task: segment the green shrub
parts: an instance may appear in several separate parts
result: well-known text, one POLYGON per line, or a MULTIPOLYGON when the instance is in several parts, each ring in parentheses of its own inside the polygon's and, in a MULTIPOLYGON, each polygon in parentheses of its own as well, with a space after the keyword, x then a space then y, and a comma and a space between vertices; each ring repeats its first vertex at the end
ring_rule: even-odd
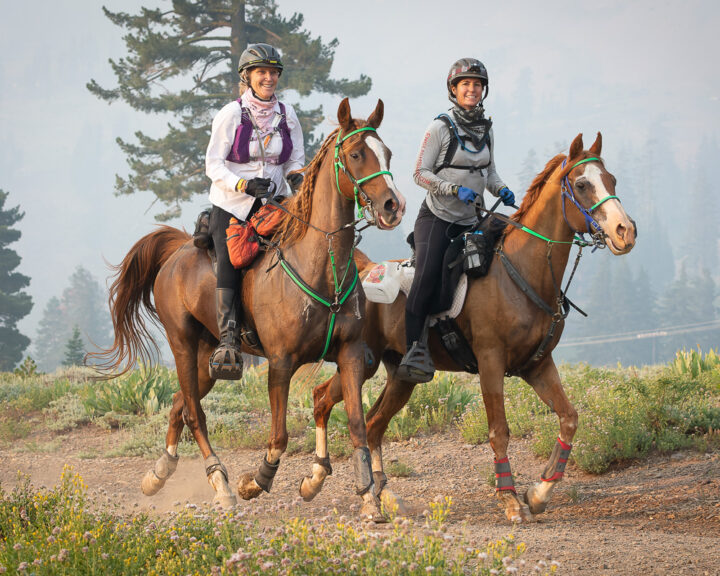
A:
POLYGON ((109 412, 119 412, 149 415, 153 415, 172 402, 173 393, 179 389, 176 373, 163 366, 159 366, 148 372, 136 370, 123 375, 113 380, 100 382, 88 387, 83 391, 82 402, 88 413, 95 416, 100 416, 109 412))
POLYGON ((701 349, 688 351, 684 348, 676 353, 676 358, 668 364, 675 375, 682 376, 689 376, 695 379, 699 377, 702 372, 717 371, 720 369, 720 356, 712 349, 703 357, 701 349))

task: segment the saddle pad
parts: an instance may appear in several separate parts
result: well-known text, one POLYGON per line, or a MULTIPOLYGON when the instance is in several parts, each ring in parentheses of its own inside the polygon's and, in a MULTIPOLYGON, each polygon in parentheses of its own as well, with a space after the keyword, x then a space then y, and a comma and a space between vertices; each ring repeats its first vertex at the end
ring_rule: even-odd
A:
MULTIPOLYGON (((368 300, 379 303, 393 303, 398 293, 402 292, 407 296, 409 292, 414 278, 415 268, 409 265, 409 261, 397 262, 386 261, 377 265, 370 270, 362 284, 368 300)), ((467 276, 463 273, 460 277, 455 290, 451 307, 447 310, 431 315, 430 326, 434 325, 438 319, 447 317, 456 318, 459 314, 464 303, 467 292, 468 282, 467 276)))

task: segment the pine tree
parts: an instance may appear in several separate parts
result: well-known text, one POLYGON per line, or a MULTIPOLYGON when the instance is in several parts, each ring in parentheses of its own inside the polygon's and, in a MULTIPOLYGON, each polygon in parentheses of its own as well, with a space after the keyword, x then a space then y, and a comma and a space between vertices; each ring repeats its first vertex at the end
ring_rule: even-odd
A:
POLYGON ((82 366, 85 354, 84 344, 79 327, 75 324, 71 337, 67 342, 65 348, 65 354, 63 362, 63 366, 82 366))
POLYGON ((61 364, 63 357, 63 347, 69 335, 67 331, 68 326, 61 305, 60 298, 52 297, 46 305, 38 329, 34 344, 35 352, 35 357, 41 370, 46 371, 52 371, 61 364))
MULTIPOLYGON (((303 98, 315 93, 324 93, 356 97, 367 93, 371 86, 371 79, 363 74, 356 80, 332 80, 329 74, 338 42, 335 38, 326 44, 303 29, 303 15, 298 13, 289 18, 281 17, 275 0, 173 0, 166 10, 142 8, 139 15, 103 10, 112 22, 126 30, 125 40, 129 55, 115 62, 110 61, 118 82, 117 88, 104 89, 94 79, 86 85, 93 94, 109 102, 123 100, 135 109, 148 113, 171 113, 178 122, 170 125, 166 135, 156 139, 137 131, 137 144, 118 139, 118 143, 128 158, 130 173, 127 178, 116 177, 117 194, 132 194, 139 191, 150 191, 168 208, 156 219, 165 220, 180 214, 180 203, 199 193, 206 193, 209 183, 205 175, 204 158, 213 114, 227 102, 238 97, 238 63, 240 55, 249 43, 265 42, 275 46, 282 52, 284 67, 278 96, 282 99, 288 90, 303 98)), ((322 119, 322 107, 304 110, 294 105, 303 128, 308 158, 312 155, 322 137, 315 138, 311 133, 322 119)))
POLYGON ((19 207, 4 209, 5 202, 8 196, 7 192, 0 190, 0 371, 10 371, 22 358, 23 353, 31 341, 17 329, 17 322, 27 315, 31 310, 33 305, 31 296, 21 290, 29 285, 30 278, 18 272, 14 272, 21 262, 20 256, 7 246, 21 238, 21 232, 11 227, 23 218, 24 214, 19 211, 19 207))
POLYGON ((83 338, 83 346, 85 350, 99 346, 107 346, 111 338, 111 324, 104 291, 94 277, 80 265, 69 278, 69 285, 63 292, 61 298, 52 297, 46 306, 40 324, 36 341, 36 357, 41 370, 52 371, 62 364, 65 356, 67 342, 72 338, 73 326, 77 326, 83 338))

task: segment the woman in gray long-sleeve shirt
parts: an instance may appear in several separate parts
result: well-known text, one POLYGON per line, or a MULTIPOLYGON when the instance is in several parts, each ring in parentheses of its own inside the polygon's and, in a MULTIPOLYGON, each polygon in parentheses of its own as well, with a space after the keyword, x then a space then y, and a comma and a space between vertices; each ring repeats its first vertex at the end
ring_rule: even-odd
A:
POLYGON ((446 114, 442 114, 434 119, 424 136, 415 166, 414 181, 428 191, 420 210, 413 230, 416 253, 416 270, 406 307, 406 353, 398 370, 398 377, 409 382, 425 382, 433 379, 434 367, 423 334, 423 330, 432 298, 441 278, 443 257, 452 237, 469 229, 477 223, 475 204, 482 204, 482 193, 486 188, 494 195, 500 197, 505 205, 514 204, 514 196, 496 172, 494 161, 492 122, 484 117, 483 102, 488 92, 488 76, 484 65, 476 59, 463 58, 453 64, 447 78, 448 96, 454 107, 446 114))

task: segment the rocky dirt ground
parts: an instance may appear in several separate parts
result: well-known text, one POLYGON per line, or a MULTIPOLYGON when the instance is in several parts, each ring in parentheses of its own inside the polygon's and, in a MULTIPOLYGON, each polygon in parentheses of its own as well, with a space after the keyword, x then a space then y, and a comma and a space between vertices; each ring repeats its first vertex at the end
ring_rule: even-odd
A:
MULTIPOLYGON (((549 557, 560 562, 560 574, 720 575, 720 453, 685 452, 653 456, 647 460, 630 463, 599 476, 585 474, 569 464, 565 481, 557 488, 550 508, 533 523, 511 526, 495 503, 494 490, 488 483, 493 468, 489 445, 467 446, 455 431, 443 433, 385 445, 386 462, 397 460, 413 468, 410 477, 390 478, 390 487, 407 502, 410 517, 419 524, 430 502, 451 495, 453 502, 447 531, 477 544, 512 533, 517 540, 527 543, 528 551, 524 556, 528 563, 549 557)), ((145 511, 157 514, 190 503, 209 502, 214 494, 205 479, 202 461, 197 457, 181 457, 177 471, 160 493, 148 499, 140 491, 140 481, 155 459, 88 457, 93 454, 104 454, 117 445, 123 432, 102 430, 92 425, 55 438, 41 431, 11 447, 0 447, 0 483, 8 491, 17 481, 19 471, 30 476, 35 486, 55 486, 66 463, 79 472, 99 504, 130 512, 145 511)), ((343 514, 354 514, 360 500, 352 492, 351 463, 347 460, 334 460, 334 474, 327 479, 323 491, 313 502, 297 505, 299 480, 310 471, 312 457, 306 453, 284 457, 271 493, 243 506, 267 507, 280 515, 325 515, 331 507, 343 514)), ((511 443, 510 456, 519 490, 523 490, 538 477, 544 463, 532 454, 528 441, 516 440, 511 443)), ((230 473, 233 487, 242 472, 256 469, 262 457, 263 450, 217 450, 230 473)))

